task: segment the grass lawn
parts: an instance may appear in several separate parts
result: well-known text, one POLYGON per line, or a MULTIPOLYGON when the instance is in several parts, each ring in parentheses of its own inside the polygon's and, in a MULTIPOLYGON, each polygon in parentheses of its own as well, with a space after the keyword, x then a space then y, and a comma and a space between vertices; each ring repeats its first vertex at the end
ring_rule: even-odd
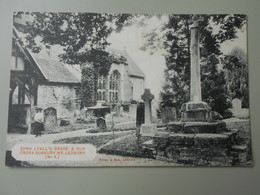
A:
MULTIPOLYGON (((126 138, 114 143, 115 144, 111 144, 104 147, 99 151, 101 153, 119 155, 125 156, 140 157, 144 157, 144 155, 143 151, 139 148, 137 143, 137 139, 136 135, 130 135, 132 136, 126 137, 126 138)), ((141 143, 140 145, 146 141, 150 140, 152 138, 150 137, 141 137, 140 142, 141 143)))
POLYGON ((63 139, 58 140, 53 142, 55 144, 91 144, 97 148, 103 145, 112 140, 128 134, 130 133, 119 133, 121 134, 116 134, 113 136, 112 134, 106 135, 97 135, 93 136, 75 137, 63 139))

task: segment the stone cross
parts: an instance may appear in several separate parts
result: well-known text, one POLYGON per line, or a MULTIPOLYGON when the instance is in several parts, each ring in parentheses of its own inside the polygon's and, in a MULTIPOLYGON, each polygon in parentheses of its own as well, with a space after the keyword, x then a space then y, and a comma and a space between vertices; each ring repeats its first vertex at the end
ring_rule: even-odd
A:
POLYGON ((145 124, 151 124, 152 120, 152 113, 151 106, 151 102, 154 98, 154 96, 155 95, 151 94, 150 89, 145 89, 145 91, 143 95, 140 97, 144 100, 145 108, 145 124))
POLYGON ((193 15, 191 22, 191 27, 190 31, 191 31, 190 43, 190 47, 191 67, 191 71, 190 90, 190 101, 193 102, 200 102, 202 101, 201 94, 201 83, 200 78, 201 80, 200 71, 200 67, 199 58, 200 60, 199 51, 199 22, 204 20, 197 15, 193 15))

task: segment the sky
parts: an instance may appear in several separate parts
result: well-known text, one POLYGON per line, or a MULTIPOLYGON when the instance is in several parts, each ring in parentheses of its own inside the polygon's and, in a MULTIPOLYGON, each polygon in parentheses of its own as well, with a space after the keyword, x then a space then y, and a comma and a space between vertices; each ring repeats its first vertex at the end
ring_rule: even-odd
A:
POLYGON ((110 47, 116 49, 125 50, 132 58, 141 69, 144 73, 146 77, 145 80, 145 88, 150 88, 152 93, 154 94, 156 99, 158 99, 159 95, 164 79, 164 71, 166 67, 165 62, 163 55, 162 55, 164 51, 158 51, 151 55, 150 56, 150 51, 145 51, 140 48, 145 44, 145 40, 142 35, 142 33, 147 32, 160 25, 167 21, 166 17, 159 19, 157 17, 153 17, 146 21, 146 26, 140 26, 136 24, 125 28, 119 33, 113 33, 107 40, 112 43, 110 47))
MULTIPOLYGON (((164 80, 164 70, 166 69, 165 60, 163 54, 164 51, 160 50, 156 52, 152 55, 150 55, 150 51, 145 51, 140 49, 143 45, 145 43, 145 39, 142 37, 142 33, 145 33, 154 30, 154 28, 162 25, 167 22, 168 18, 166 15, 160 18, 156 17, 152 17, 146 21, 145 20, 145 25, 141 26, 136 22, 132 26, 126 27, 119 33, 112 33, 108 40, 108 41, 112 43, 110 47, 115 49, 124 50, 131 56, 136 63, 142 70, 146 76, 145 84, 145 88, 150 88, 156 99, 158 99, 164 80)), ((247 39, 246 26, 242 26, 244 27, 237 32, 238 38, 232 41, 228 41, 224 42, 221 46, 221 50, 223 54, 227 54, 235 47, 239 47, 243 49, 246 53, 247 45, 247 39)))

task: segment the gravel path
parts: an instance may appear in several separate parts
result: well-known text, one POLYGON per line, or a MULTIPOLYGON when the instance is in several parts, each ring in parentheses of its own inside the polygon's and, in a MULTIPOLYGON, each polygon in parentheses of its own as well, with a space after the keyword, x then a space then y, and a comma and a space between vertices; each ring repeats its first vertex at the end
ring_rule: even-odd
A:
MULTIPOLYGON (((44 134, 40 137, 35 137, 35 135, 27 134, 8 134, 7 137, 7 143, 6 150, 10 150, 15 144, 22 143, 52 143, 57 140, 68 138, 84 136, 92 136, 107 135, 111 135, 112 133, 112 132, 91 133, 88 133, 86 132, 92 129, 90 128, 91 129, 77 130, 79 131, 66 132, 54 134, 44 134)), ((128 132, 134 132, 134 130, 131 130, 127 131, 115 131, 114 133, 117 134, 124 134, 128 132)))

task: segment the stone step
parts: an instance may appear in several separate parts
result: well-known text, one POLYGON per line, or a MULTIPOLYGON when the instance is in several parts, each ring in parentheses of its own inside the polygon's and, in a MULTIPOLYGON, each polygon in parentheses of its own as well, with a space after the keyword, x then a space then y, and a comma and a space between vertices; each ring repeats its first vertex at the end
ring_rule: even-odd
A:
POLYGON ((216 147, 227 148, 231 147, 236 141, 237 137, 236 135, 236 131, 229 131, 231 132, 227 132, 219 134, 194 134, 174 133, 169 134, 165 133, 159 133, 155 136, 153 137, 154 143, 154 147, 163 148, 169 146, 169 145, 174 146, 188 147, 203 148, 212 148, 216 147))
POLYGON ((227 148, 231 146, 232 144, 232 138, 231 140, 232 135, 218 134, 196 134, 196 135, 194 138, 194 146, 197 148, 219 148, 217 147, 227 148))

